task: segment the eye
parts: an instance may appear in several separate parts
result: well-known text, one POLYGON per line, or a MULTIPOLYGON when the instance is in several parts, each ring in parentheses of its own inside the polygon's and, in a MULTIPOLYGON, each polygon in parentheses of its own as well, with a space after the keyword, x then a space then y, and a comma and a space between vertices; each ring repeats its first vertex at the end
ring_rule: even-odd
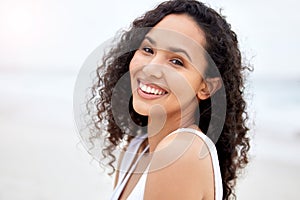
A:
POLYGON ((183 66, 183 62, 179 59, 172 59, 171 62, 176 65, 183 66))
POLYGON ((152 49, 149 47, 143 47, 142 50, 147 53, 152 54, 154 53, 152 49))

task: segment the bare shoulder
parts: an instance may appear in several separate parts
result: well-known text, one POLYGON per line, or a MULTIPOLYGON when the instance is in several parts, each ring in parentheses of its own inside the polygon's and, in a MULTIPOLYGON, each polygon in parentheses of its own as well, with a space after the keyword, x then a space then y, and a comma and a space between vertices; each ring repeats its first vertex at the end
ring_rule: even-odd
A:
POLYGON ((209 199, 213 199, 214 191, 213 168, 210 154, 205 142, 201 137, 189 132, 181 132, 179 133, 175 133, 165 138, 160 142, 155 151, 152 159, 146 184, 145 193, 145 199, 209 199), (155 193, 150 191, 157 191, 155 193))

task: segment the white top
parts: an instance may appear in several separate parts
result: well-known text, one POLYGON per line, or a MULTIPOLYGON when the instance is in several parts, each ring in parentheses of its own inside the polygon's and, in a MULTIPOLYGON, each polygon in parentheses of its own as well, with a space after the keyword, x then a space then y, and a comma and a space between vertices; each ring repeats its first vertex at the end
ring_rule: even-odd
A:
MULTIPOLYGON (((113 192, 111 200, 118 200, 123 190, 127 183, 130 176, 134 170, 137 164, 145 152, 148 150, 149 146, 146 147, 137 159, 135 163, 132 164, 133 160, 142 142, 147 138, 147 134, 132 139, 123 157, 120 168, 117 185, 113 192), (132 167, 130 169, 131 163, 132 167)), ((213 142, 206 135, 199 131, 191 128, 180 128, 173 132, 168 135, 167 137, 173 134, 180 132, 188 132, 193 133, 201 138, 205 143, 209 149, 212 161, 214 176, 215 190, 215 200, 222 200, 223 193, 222 182, 218 157, 216 148, 213 142)), ((150 163, 140 178, 138 182, 126 200, 142 200, 144 196, 144 192, 145 188, 148 171, 150 163)))

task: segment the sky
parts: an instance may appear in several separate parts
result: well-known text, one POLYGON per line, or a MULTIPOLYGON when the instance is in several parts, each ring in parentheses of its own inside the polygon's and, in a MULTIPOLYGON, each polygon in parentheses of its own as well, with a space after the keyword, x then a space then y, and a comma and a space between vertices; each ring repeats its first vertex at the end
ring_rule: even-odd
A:
MULTIPOLYGON (((0 0, 0 70, 55 70, 78 71, 85 60, 92 51, 116 33, 119 29, 128 27, 134 19, 161 2, 157 0, 130 0, 126 1, 116 0, 105 1, 95 0, 47 0, 0 0)), ((253 65, 258 76, 264 76, 268 75, 276 77, 288 76, 294 77, 300 75, 300 68, 297 57, 300 50, 300 15, 297 11, 300 5, 299 1, 294 0, 278 1, 261 1, 255 0, 249 1, 227 0, 205 0, 204 2, 216 9, 223 9, 222 13, 227 17, 228 22, 232 25, 232 29, 237 33, 243 55, 253 65)))

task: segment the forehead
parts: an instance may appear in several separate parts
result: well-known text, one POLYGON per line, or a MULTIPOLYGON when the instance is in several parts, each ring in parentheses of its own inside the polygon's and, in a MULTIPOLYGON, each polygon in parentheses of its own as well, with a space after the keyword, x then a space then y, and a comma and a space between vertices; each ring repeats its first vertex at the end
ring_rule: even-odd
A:
MULTIPOLYGON (((159 29, 163 29, 171 31, 167 34, 170 34, 170 32, 173 32, 172 36, 176 36, 175 32, 178 35, 182 35, 198 44, 200 46, 205 47, 206 43, 205 34, 204 32, 195 21, 193 18, 185 14, 170 14, 163 18, 154 28, 159 29)), ((164 37, 165 40, 169 37, 164 37)), ((175 38, 173 39, 177 39, 179 38, 175 38)))

